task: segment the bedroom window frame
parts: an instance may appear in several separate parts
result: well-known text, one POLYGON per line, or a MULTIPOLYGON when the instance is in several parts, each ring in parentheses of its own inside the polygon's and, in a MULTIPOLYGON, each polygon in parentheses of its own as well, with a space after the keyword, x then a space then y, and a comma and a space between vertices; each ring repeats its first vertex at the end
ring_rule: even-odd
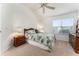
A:
POLYGON ((65 33, 63 34, 69 33, 71 28, 73 27, 74 23, 74 19, 72 18, 64 18, 62 19, 58 19, 52 20, 52 25, 54 29, 54 31, 56 31, 58 33, 65 33), (57 23, 54 23, 55 22, 57 23), (70 25, 70 23, 71 23, 71 24, 70 25))

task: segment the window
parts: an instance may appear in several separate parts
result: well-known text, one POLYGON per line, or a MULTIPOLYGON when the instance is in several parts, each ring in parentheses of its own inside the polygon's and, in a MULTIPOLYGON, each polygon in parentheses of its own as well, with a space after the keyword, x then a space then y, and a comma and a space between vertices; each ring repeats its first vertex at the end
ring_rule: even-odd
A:
POLYGON ((53 20, 52 24, 54 28, 54 31, 58 33, 69 33, 69 32, 73 25, 73 18, 67 18, 65 19, 59 19, 53 20))

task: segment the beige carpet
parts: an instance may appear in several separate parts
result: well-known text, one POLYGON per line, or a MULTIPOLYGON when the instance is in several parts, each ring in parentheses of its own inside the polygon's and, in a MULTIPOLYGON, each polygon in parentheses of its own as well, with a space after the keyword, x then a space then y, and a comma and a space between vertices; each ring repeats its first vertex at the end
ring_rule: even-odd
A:
POLYGON ((22 45, 18 47, 14 47, 10 48, 10 49, 2 54, 2 55, 7 56, 79 56, 79 54, 76 54, 73 50, 71 46, 70 46, 68 42, 62 41, 56 41, 55 47, 54 48, 51 53, 48 52, 42 49, 31 45, 26 43, 27 44, 22 45))

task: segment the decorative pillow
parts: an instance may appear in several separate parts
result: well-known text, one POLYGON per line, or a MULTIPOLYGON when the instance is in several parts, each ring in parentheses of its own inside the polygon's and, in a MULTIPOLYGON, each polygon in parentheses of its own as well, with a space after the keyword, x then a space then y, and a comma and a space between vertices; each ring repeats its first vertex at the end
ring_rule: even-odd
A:
POLYGON ((26 32, 29 34, 34 33, 36 32, 34 30, 30 30, 26 32))

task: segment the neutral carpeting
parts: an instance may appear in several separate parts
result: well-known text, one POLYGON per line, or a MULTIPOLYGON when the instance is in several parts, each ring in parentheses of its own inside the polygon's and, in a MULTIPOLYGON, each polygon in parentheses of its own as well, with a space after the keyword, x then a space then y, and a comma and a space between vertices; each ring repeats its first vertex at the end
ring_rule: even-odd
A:
POLYGON ((18 47, 13 47, 11 48, 7 51, 2 54, 2 55, 7 56, 79 56, 79 54, 75 53, 71 46, 70 46, 68 42, 62 41, 56 41, 56 43, 53 50, 52 50, 50 54, 49 52, 37 47, 31 45, 26 43, 27 44, 22 45, 18 47))

